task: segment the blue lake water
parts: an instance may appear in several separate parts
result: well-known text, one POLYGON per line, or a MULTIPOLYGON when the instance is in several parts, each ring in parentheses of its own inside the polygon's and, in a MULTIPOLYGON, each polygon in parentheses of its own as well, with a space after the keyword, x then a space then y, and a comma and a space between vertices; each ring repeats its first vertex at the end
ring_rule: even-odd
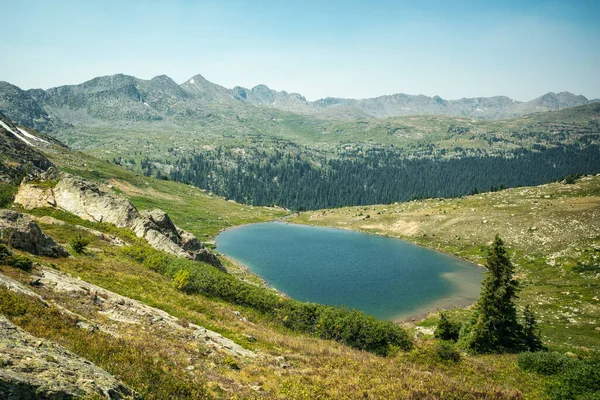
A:
POLYGON ((477 299, 484 270, 463 260, 396 239, 331 228, 316 227, 276 222, 270 222, 243 226, 224 231, 216 237, 217 251, 245 265, 253 272, 259 275, 271 285, 294 299, 332 305, 343 305, 361 310, 382 319, 400 320, 441 308, 449 308, 471 304, 477 299))

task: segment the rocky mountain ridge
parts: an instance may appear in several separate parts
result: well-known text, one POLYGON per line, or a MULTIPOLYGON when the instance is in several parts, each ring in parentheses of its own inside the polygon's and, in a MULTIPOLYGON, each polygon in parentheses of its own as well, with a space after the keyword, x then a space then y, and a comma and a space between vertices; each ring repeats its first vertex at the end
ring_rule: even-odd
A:
POLYGON ((382 118, 412 115, 445 115, 484 119, 510 118, 537 112, 551 111, 597 102, 568 92, 548 93, 528 102, 516 101, 505 96, 467 98, 447 100, 438 96, 410 95, 401 93, 365 99, 349 99, 328 97, 311 102, 300 94, 274 90, 265 85, 258 85, 250 89, 238 86, 228 89, 207 80, 201 75, 196 75, 180 85, 164 74, 148 80, 122 74, 115 75, 98 77, 76 85, 66 85, 45 90, 39 89, 23 90, 6 82, 0 82, 0 110, 19 124, 43 130, 53 130, 70 126, 95 124, 99 121, 116 121, 149 122, 173 119, 180 121, 199 121, 208 120, 225 111, 233 109, 236 116, 251 112, 256 106, 325 118, 344 119, 367 118, 382 118))

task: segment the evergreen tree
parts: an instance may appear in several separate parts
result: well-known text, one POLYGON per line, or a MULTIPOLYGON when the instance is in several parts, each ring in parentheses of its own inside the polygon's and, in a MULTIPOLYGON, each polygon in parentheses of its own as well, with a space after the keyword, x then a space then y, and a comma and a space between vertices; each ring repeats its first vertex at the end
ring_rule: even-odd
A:
POLYGON ((514 270, 506 251, 503 242, 497 234, 489 253, 487 263, 488 270, 486 274, 480 296, 473 315, 461 334, 461 342, 464 347, 477 353, 485 353, 509 351, 516 351, 523 348, 523 328, 517 320, 517 313, 514 301, 517 297, 518 286, 516 281, 513 277, 514 270))
POLYGON ((524 344, 528 349, 530 351, 546 350, 546 347, 542 344, 539 328, 534 314, 531 310, 530 306, 526 305, 524 312, 523 337, 524 344))
POLYGON ((461 327, 459 323, 449 320, 445 312, 441 310, 440 315, 440 320, 434 333, 434 337, 444 340, 448 340, 457 341, 459 337, 460 327, 461 327))

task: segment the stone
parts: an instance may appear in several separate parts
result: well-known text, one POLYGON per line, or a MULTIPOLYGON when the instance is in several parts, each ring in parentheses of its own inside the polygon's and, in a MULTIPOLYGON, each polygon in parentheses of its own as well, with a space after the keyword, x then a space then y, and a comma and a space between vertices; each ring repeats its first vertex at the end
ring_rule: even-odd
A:
POLYGON ((0 353, 4 361, 0 373, 0 399, 23 399, 46 398, 58 399, 98 397, 113 399, 137 399, 141 397, 107 372, 89 361, 70 352, 58 345, 46 340, 41 341, 13 324, 0 314, 0 353))
POLYGON ((45 235, 33 220, 29 216, 10 210, 0 210, 0 238, 9 242, 10 247, 28 252, 36 255, 52 257, 65 257, 70 256, 68 252, 54 241, 51 237, 45 235))
POLYGON ((256 337, 252 336, 253 335, 243 334, 244 338, 250 342, 255 342, 257 341, 256 337))
POLYGON ((21 205, 28 210, 36 208, 51 207, 56 207, 56 201, 54 197, 53 192, 44 187, 33 184, 25 183, 21 185, 19 190, 15 196, 14 202, 21 205))

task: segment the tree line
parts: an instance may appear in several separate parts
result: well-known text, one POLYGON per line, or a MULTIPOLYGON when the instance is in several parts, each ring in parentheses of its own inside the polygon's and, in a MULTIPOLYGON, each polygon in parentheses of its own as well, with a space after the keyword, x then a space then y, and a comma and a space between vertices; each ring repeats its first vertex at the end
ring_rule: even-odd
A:
POLYGON ((600 171, 600 147, 595 145, 582 148, 577 145, 567 145, 562 147, 546 148, 541 151, 524 149, 499 155, 487 155, 456 158, 410 158, 403 156, 399 150, 389 149, 372 149, 341 153, 335 158, 321 158, 296 152, 255 150, 249 155, 232 155, 225 157, 222 149, 180 158, 174 161, 145 159, 142 163, 146 174, 194 185, 238 202, 260 206, 276 205, 299 211, 355 205, 384 204, 421 198, 454 197, 500 188, 536 185, 552 181, 574 173, 595 173, 600 171), (163 169, 154 167, 159 164, 163 169))

